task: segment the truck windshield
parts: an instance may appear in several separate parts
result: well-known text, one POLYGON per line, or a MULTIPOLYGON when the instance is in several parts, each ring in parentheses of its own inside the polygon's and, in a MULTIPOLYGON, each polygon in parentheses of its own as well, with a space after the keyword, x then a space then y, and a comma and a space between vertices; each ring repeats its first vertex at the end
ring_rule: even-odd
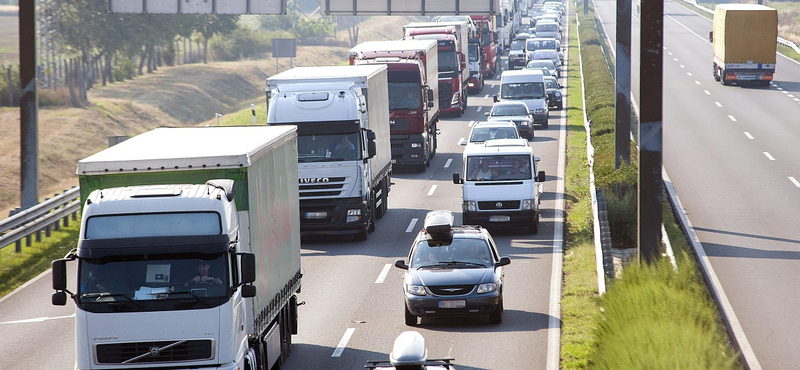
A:
POLYGON ((209 297, 226 297, 230 284, 230 280, 226 252, 212 255, 187 254, 177 255, 143 255, 80 259, 79 267, 78 296, 78 304, 126 302, 141 305, 138 301, 174 299, 203 299, 209 297))
POLYGON ((438 72, 453 72, 461 70, 458 65, 458 62, 454 48, 453 48, 444 52, 440 47, 438 57, 438 72))
POLYGON ((420 96, 420 91, 421 87, 419 82, 389 82, 389 109, 392 110, 402 110, 400 109, 409 110, 418 109, 421 101, 420 96))
POLYGON ((509 180, 528 180, 532 179, 532 164, 530 155, 515 154, 516 155, 468 156, 466 166, 467 172, 465 177, 467 181, 486 181, 509 180))
POLYGON ((506 83, 501 86, 501 99, 540 99, 545 97, 545 93, 544 84, 541 82, 518 82, 516 83, 506 83))
POLYGON ((336 134, 311 134, 298 136, 298 159, 300 163, 340 161, 351 160, 358 160, 362 158, 362 145, 359 133, 354 131, 354 133, 336 134))

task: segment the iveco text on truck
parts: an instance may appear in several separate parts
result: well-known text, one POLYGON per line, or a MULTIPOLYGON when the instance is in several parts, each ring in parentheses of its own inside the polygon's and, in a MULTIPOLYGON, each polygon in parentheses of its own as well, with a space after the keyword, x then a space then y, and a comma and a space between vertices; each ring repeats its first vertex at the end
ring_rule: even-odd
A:
POLYGON ((439 101, 441 113, 452 113, 457 116, 461 116, 467 108, 467 87, 470 76, 467 62, 468 42, 468 22, 422 22, 412 23, 404 26, 404 40, 425 39, 438 41, 438 63, 439 101))
POLYGON ((381 218, 387 210, 392 169, 391 158, 387 66, 379 64, 349 66, 297 67, 266 79, 266 86, 268 107, 267 124, 272 125, 296 125, 298 134, 298 172, 300 199, 300 229, 303 234, 354 234, 362 241, 375 229, 375 220, 381 218))
POLYGON ((737 84, 756 84, 762 86, 768 86, 773 77, 776 65, 777 31, 778 15, 776 10, 763 5, 749 4, 721 4, 716 6, 713 23, 713 30, 710 35, 713 49, 713 77, 724 85, 737 84))
POLYGON ((435 156, 438 144, 437 129, 439 118, 438 53, 436 40, 403 40, 399 41, 371 41, 362 43, 349 50, 350 65, 385 64, 388 69, 389 103, 392 165, 410 166, 422 172, 429 166, 431 159, 435 156))
POLYGON ((298 213, 296 143, 295 127, 160 128, 144 133, 78 162, 78 172, 83 209, 78 246, 63 259, 53 261, 53 305, 65 305, 69 293, 75 303, 76 369, 265 369, 284 361, 291 350, 291 335, 297 333, 297 297, 301 285, 299 217, 298 213), (77 260, 76 292, 67 290, 67 261, 77 260))

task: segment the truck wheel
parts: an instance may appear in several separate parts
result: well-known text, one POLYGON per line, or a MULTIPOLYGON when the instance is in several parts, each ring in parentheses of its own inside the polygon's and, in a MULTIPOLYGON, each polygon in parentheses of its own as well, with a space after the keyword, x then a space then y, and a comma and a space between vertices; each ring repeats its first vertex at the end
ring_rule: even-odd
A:
POLYGON ((375 222, 376 221, 375 216, 375 212, 376 214, 374 199, 370 207, 370 211, 368 228, 368 232, 370 233, 374 232, 376 227, 375 222))
POLYGON ((388 209, 388 179, 386 179, 381 182, 381 195, 380 200, 381 205, 376 208, 376 219, 380 219, 384 216, 388 209))
POLYGON ((533 222, 528 228, 528 230, 530 234, 538 234, 539 219, 539 215, 537 214, 533 222))
POLYGON ((718 73, 718 69, 716 63, 714 63, 713 66, 713 74, 715 81, 719 82, 720 81, 720 77, 718 73))
POLYGON ((501 296, 498 306, 493 311, 489 313, 489 320, 491 324, 498 324, 502 323, 503 305, 503 301, 501 296))
POLYGON ((406 306, 404 304, 405 318, 405 324, 408 326, 416 326, 418 322, 418 318, 410 312, 406 306))

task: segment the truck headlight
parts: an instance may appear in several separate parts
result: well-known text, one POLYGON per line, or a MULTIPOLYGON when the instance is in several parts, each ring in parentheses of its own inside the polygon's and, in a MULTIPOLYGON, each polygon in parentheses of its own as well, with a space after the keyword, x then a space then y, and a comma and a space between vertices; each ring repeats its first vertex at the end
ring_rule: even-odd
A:
POLYGON ((411 148, 420 148, 422 147, 422 143, 418 142, 412 142, 411 144, 411 148))
POLYGON ((425 286, 415 285, 408 285, 406 289, 406 291, 410 294, 418 296, 423 296, 427 295, 427 293, 424 287, 425 286))
POLYGON ((489 293, 497 290, 497 284, 495 283, 483 283, 485 284, 480 284, 477 289, 477 294, 489 293))
POLYGON ((462 210, 464 211, 477 212, 477 210, 476 201, 464 201, 462 206, 462 210))
POLYGON ((453 105, 457 104, 460 100, 460 91, 455 93, 454 93, 452 98, 450 104, 453 105))
POLYGON ((522 210, 531 210, 536 209, 532 207, 534 203, 533 199, 523 199, 522 204, 522 210))

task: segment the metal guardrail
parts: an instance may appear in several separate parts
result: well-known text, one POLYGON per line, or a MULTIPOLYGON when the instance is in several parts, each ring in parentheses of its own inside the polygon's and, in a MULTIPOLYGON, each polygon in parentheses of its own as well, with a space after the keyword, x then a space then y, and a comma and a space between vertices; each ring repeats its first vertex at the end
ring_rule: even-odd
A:
MULTIPOLYGON (((80 199, 80 190, 76 187, 37 205, 14 215, 0 222, 0 249, 1 249, 15 242, 17 246, 17 253, 21 248, 21 240, 35 234, 37 241, 40 240, 40 233, 43 229, 49 237, 50 228, 58 229, 62 220, 64 226, 68 226, 70 215, 74 220, 81 206, 80 199)), ((30 244, 30 238, 27 243, 30 244)))

